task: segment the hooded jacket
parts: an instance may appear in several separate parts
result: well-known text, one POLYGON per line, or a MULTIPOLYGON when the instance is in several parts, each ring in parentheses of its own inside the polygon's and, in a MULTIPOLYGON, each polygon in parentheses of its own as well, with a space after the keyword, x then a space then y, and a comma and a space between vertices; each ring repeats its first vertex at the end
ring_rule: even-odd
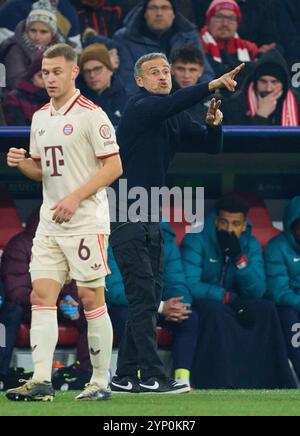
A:
MULTIPOLYGON (((168 223, 162 223, 164 243, 164 276, 163 281, 164 285, 163 296, 163 301, 166 301, 171 298, 182 296, 185 298, 181 302, 191 303, 192 299, 187 286, 182 264, 180 253, 175 241, 176 235, 168 223)), ((109 305, 128 305, 127 299, 125 295, 125 290, 123 280, 119 269, 113 254, 112 248, 109 245, 108 256, 108 263, 112 273, 111 275, 107 276, 106 281, 107 290, 106 299, 109 305)))
POLYGON ((239 269, 229 261, 225 276, 224 283, 224 287, 220 286, 221 278, 224 265, 223 256, 217 238, 217 230, 215 225, 216 213, 212 212, 207 218, 204 229, 201 233, 190 233, 184 239, 181 248, 184 269, 187 280, 187 284, 194 300, 209 299, 223 302, 226 292, 234 292, 244 299, 257 299, 262 298, 266 290, 265 275, 262 255, 260 245, 254 236, 252 236, 252 224, 248 221, 246 231, 242 233, 240 241, 243 254, 248 258, 248 264, 244 269, 239 269))
POLYGON ((295 197, 288 205, 285 211, 283 219, 284 227, 284 232, 270 241, 265 249, 264 256, 266 268, 267 282, 267 296, 274 301, 277 305, 281 305, 293 307, 300 313, 300 247, 297 243, 293 235, 291 227, 294 221, 300 218, 300 197, 295 197))
POLYGON ((5 118, 7 125, 30 125, 31 123, 33 114, 49 101, 49 97, 45 89, 36 87, 30 80, 21 80, 17 85, 15 90, 8 93, 4 99, 3 104, 5 118))
POLYGON ((292 91, 296 98, 299 114, 300 112, 300 97, 298 93, 290 88, 290 77, 288 67, 286 62, 278 50, 271 50, 263 56, 254 64, 250 73, 247 77, 241 89, 227 101, 226 100, 223 107, 224 115, 224 123, 231 125, 281 125, 282 113, 283 104, 289 90, 291 89, 292 91), (257 71, 263 64, 267 64, 270 63, 277 65, 282 70, 282 74, 285 80, 283 84, 284 92, 282 96, 279 100, 275 112, 267 118, 255 115, 252 119, 250 115, 250 108, 248 102, 248 91, 250 84, 254 82, 255 78, 257 78, 257 71))
MULTIPOLYGON (((147 1, 144 1, 142 5, 135 8, 126 18, 124 24, 126 26, 119 30, 114 34, 114 38, 120 44, 120 54, 121 62, 119 70, 122 81, 126 87, 127 94, 131 95, 137 91, 137 87, 134 78, 134 65, 141 56, 154 52, 162 52, 169 56, 170 51, 184 45, 192 45, 200 49, 201 47, 196 26, 188 21, 179 13, 177 13, 174 23, 171 29, 169 30, 159 38, 150 32, 145 22, 144 15, 144 11, 146 7, 147 1)), ((214 78, 214 74, 210 65, 205 58, 205 68, 203 80, 208 82, 214 78)))

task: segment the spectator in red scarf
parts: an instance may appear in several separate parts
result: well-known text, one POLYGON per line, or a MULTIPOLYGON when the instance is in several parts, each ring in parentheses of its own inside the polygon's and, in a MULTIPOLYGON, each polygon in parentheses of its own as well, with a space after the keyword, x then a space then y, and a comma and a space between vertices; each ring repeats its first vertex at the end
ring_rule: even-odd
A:
POLYGON ((272 50, 267 53, 259 60, 240 91, 232 98, 225 102, 223 107, 224 113, 224 120, 226 124, 243 125, 273 125, 289 127, 294 127, 299 126, 300 100, 299 94, 292 90, 290 82, 288 66, 285 60, 277 50, 272 50))
POLYGON ((224 74, 234 68, 242 62, 250 62, 256 59, 259 51, 256 44, 246 40, 242 40, 237 33, 241 18, 241 12, 237 3, 233 0, 214 0, 211 4, 207 11, 206 18, 206 24, 202 29, 200 33, 202 44, 208 60, 215 72, 217 77, 224 74))

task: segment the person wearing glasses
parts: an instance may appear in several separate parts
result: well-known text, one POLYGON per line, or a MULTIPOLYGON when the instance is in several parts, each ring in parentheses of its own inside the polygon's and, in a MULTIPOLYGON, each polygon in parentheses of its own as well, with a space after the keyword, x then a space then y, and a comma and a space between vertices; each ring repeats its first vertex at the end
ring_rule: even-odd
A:
POLYGON ((117 126, 123 113, 124 108, 128 99, 125 89, 119 78, 119 75, 114 73, 114 69, 108 49, 103 44, 95 43, 86 47, 83 51, 80 57, 79 62, 81 73, 77 84, 81 91, 85 96, 103 109, 106 113, 114 126, 117 126))
MULTIPOLYGON (((135 8, 126 18, 124 27, 116 32, 113 37, 120 44, 120 53, 121 63, 119 71, 122 80, 128 94, 134 94, 138 89, 135 82, 133 74, 134 66, 140 57, 155 52, 163 53, 169 58, 171 51, 182 46, 190 45, 202 50, 196 26, 190 22, 182 15, 178 12, 175 0, 144 0, 140 7, 135 8)), ((205 58, 204 67, 204 81, 210 81, 215 77, 212 68, 205 58)))

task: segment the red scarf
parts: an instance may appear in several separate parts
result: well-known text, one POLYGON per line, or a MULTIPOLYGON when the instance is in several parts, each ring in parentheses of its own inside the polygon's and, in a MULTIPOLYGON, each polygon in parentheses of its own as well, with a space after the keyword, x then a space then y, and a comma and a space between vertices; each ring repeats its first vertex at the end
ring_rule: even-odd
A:
POLYGON ((225 50, 231 54, 236 54, 240 62, 248 62, 256 58, 258 52, 258 48, 255 44, 245 40, 240 39, 239 35, 236 33, 235 37, 227 41, 216 42, 212 35, 209 32, 207 26, 204 26, 201 31, 200 35, 204 51, 210 54, 216 62, 222 63, 221 50, 225 50))
MULTIPOLYGON (((289 90, 284 101, 282 113, 281 125, 285 127, 294 127, 299 126, 299 113, 298 108, 297 101, 295 96, 291 90, 289 90)), ((252 82, 248 89, 248 103, 250 111, 251 118, 253 118, 256 114, 258 106, 258 99, 254 88, 254 84, 252 82)))

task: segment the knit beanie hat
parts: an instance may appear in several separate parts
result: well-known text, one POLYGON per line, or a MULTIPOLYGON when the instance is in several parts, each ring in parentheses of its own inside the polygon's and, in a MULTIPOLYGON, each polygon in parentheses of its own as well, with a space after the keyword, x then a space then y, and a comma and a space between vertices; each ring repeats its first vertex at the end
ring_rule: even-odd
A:
MULTIPOLYGON (((174 12, 175 14, 176 12, 177 4, 177 0, 168 0, 171 4, 173 8, 174 12)), ((143 12, 147 11, 146 10, 149 2, 150 1, 152 0, 146 0, 144 1, 143 12)))
POLYGON ((224 9, 232 11, 236 14, 238 19, 238 23, 240 23, 241 17, 241 11, 239 5, 233 0, 213 0, 208 9, 206 15, 206 24, 208 24, 210 20, 215 14, 221 10, 225 10, 224 9))
POLYGON ((107 49, 103 44, 96 43, 88 46, 83 50, 81 55, 79 59, 79 66, 81 70, 83 66, 87 61, 95 60, 100 62, 104 64, 108 69, 112 71, 114 70, 112 65, 111 62, 109 53, 107 49))
POLYGON ((49 0, 39 0, 33 4, 31 11, 28 16, 26 22, 26 27, 31 23, 36 22, 40 22, 46 24, 51 30, 55 35, 57 32, 57 25, 56 10, 51 4, 49 0))

